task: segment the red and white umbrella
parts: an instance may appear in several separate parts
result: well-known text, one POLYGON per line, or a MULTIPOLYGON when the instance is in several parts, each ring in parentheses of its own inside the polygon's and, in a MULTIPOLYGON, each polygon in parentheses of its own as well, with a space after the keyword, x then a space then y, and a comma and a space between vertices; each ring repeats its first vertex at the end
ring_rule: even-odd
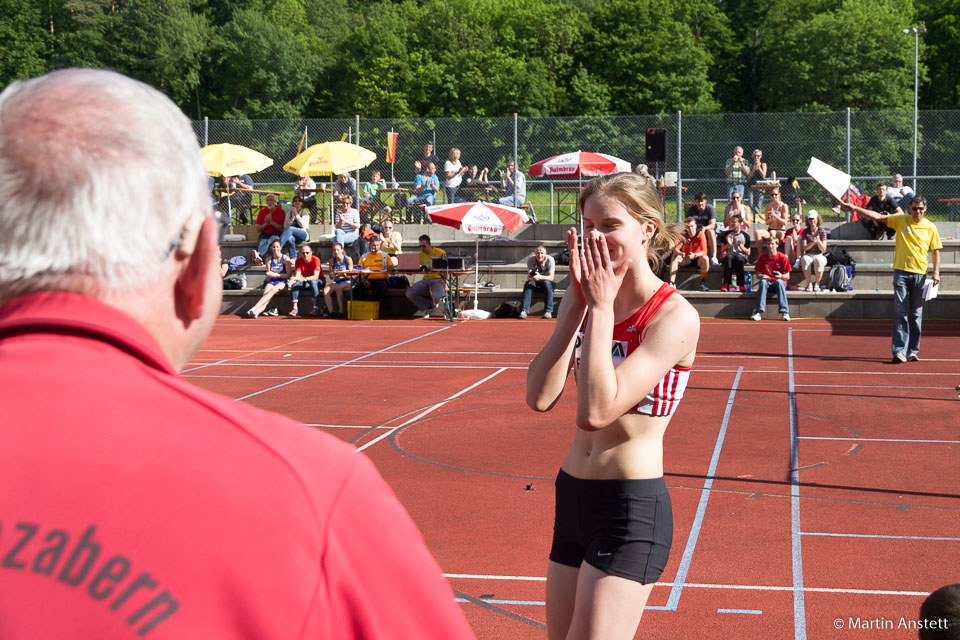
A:
POLYGON ((530 165, 528 174, 533 177, 562 177, 569 178, 604 175, 631 171, 631 163, 607 154, 591 152, 578 151, 576 152, 555 156, 530 165))
POLYGON ((492 203, 478 201, 428 206, 424 208, 431 222, 453 227, 468 233, 477 235, 475 259, 475 278, 474 307, 472 311, 464 311, 464 316, 479 319, 489 318, 489 313, 478 309, 479 277, 479 235, 498 235, 505 229, 509 232, 515 231, 528 222, 529 218, 523 209, 492 203))
POLYGON ((429 206, 425 208, 428 218, 432 222, 460 229, 467 233, 479 235, 498 235, 505 229, 509 232, 514 232, 530 220, 523 209, 492 203, 478 201, 429 206))

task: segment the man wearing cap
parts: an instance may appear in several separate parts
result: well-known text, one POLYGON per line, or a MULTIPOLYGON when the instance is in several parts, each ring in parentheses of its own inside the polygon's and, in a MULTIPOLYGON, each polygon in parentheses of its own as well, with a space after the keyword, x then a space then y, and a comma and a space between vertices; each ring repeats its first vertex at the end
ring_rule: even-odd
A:
POLYGON ((893 332, 892 337, 892 363, 899 363, 919 360, 918 352, 920 342, 925 283, 928 267, 927 254, 932 251, 933 263, 932 283, 936 285, 940 283, 940 251, 942 243, 936 226, 924 217, 928 205, 924 196, 914 196, 910 202, 910 213, 888 215, 841 202, 841 207, 851 212, 856 211, 863 216, 881 223, 896 231, 893 284, 894 290, 893 332))
POLYGON ((6 168, 0 192, 0 379, 5 414, 0 426, 0 634, 5 638, 150 638, 154 640, 233 638, 470 638, 474 637, 415 525, 367 457, 342 440, 242 402, 199 389, 179 375, 209 335, 222 304, 217 242, 226 222, 213 217, 200 150, 191 124, 172 101, 151 87, 107 70, 71 69, 8 85, 0 96, 0 162, 6 168), (52 164, 69 180, 49 182, 40 167, 52 164), (36 244, 36 223, 58 242, 36 244), (20 223, 27 202, 30 224, 20 223))

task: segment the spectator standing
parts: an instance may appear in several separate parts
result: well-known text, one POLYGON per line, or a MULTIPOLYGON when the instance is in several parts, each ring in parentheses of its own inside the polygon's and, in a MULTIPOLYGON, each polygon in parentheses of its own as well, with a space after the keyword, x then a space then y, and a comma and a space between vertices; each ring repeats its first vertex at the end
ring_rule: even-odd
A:
MULTIPOLYGON (((429 162, 423 165, 422 173, 417 175, 414 184, 413 190, 415 195, 409 199, 408 204, 413 210, 414 223, 420 224, 424 220, 423 210, 423 206, 431 206, 435 204, 436 193, 440 190, 440 185, 439 180, 435 174, 436 166, 433 162, 429 162)), ((409 215, 410 208, 408 208, 408 221, 409 215)))
POLYGON ((333 198, 339 198, 346 196, 350 196, 352 203, 359 203, 357 181, 347 173, 340 173, 333 186, 333 198))
POLYGON ((857 210, 862 215, 882 223, 896 231, 893 284, 894 290, 894 314, 892 349, 894 363, 920 360, 918 355, 921 333, 924 285, 928 268, 927 254, 932 251, 933 265, 932 283, 939 285, 940 279, 940 251, 942 243, 936 226, 924 217, 927 209, 926 199, 922 196, 915 196, 910 202, 910 214, 886 215, 844 203, 839 206, 849 211, 857 210))
POLYGON ((499 199, 499 203, 507 206, 520 207, 524 204, 526 197, 525 176, 521 171, 517 170, 513 161, 507 163, 507 171, 500 170, 499 175, 501 179, 501 185, 504 190, 505 196, 499 199))
POLYGON ((394 224, 392 220, 388 219, 382 222, 381 227, 382 231, 380 235, 382 249, 390 256, 390 265, 393 269, 397 267, 397 255, 402 253, 402 234, 394 229, 394 224))
POLYGON ((914 197, 915 193, 913 189, 909 186, 904 184, 902 175, 898 173, 893 176, 891 183, 888 187, 888 197, 902 210, 909 206, 910 200, 914 197))
POLYGON ((245 173, 237 176, 222 176, 222 185, 232 193, 228 196, 224 193, 221 194, 221 211, 225 212, 232 211, 240 224, 247 224, 248 220, 248 212, 252 200, 249 191, 254 188, 254 183, 251 177, 245 173), (229 199, 229 206, 226 204, 229 199))
POLYGON ((826 269, 827 261, 825 256, 827 245, 827 235, 826 230, 822 228, 819 214, 814 210, 810 210, 806 217, 806 227, 800 236, 800 243, 802 254, 800 261, 805 283, 804 290, 818 292, 822 291, 820 282, 826 269))
POLYGON ((756 308, 750 320, 758 321, 762 319, 766 307, 767 297, 770 288, 774 288, 777 294, 779 312, 783 321, 790 321, 789 309, 786 284, 789 278, 790 265, 786 255, 778 251, 778 240, 769 237, 764 243, 765 251, 758 259, 755 268, 755 272, 759 277, 756 308))
POLYGON ((359 236, 360 220, 359 211, 351 206, 353 201, 351 197, 347 195, 343 195, 338 199, 337 206, 335 213, 336 218, 335 222, 337 226, 335 233, 335 241, 346 247, 347 244, 352 244, 358 240, 359 236))
POLYGON ((785 247, 788 258, 794 268, 800 268, 800 258, 803 252, 800 240, 802 234, 805 229, 804 221, 799 211, 791 215, 791 227, 786 230, 784 238, 785 247))
POLYGON ((179 374, 207 339, 222 305, 216 247, 227 222, 212 217, 197 136, 179 108, 154 88, 106 70, 71 69, 8 85, 0 96, 0 162, 7 171, 0 186, 0 252, 7 266, 0 273, 0 374, 5 418, 0 423, 0 507, 4 555, 36 533, 27 550, 29 562, 0 570, 0 624, 4 638, 335 638, 339 640, 398 637, 460 640, 475 637, 410 517, 367 457, 349 444, 281 416, 196 387, 179 374), (36 230, 20 223, 24 206, 12 195, 21 188, 47 230, 69 230, 69 241, 32 243, 36 230), (54 148, 64 149, 58 168, 72 179, 57 183, 38 170, 54 148), (126 224, 111 222, 121 210, 126 224))
POLYGON ((440 166, 440 161, 434 152, 434 146, 433 142, 428 140, 424 145, 423 150, 423 155, 414 160, 414 168, 416 173, 422 173, 424 167, 428 164, 433 163, 435 167, 440 166))
POLYGON ((436 257, 445 257, 446 253, 443 249, 433 246, 429 236, 425 234, 419 237, 419 261, 424 274, 422 279, 412 284, 406 291, 405 295, 414 305, 419 313, 426 317, 432 314, 442 303, 445 287, 442 277, 439 273, 432 272, 432 259, 436 257))
POLYGON ((707 243, 703 229, 698 228, 697 219, 691 216, 686 219, 684 229, 681 235, 679 243, 674 247, 670 262, 669 285, 676 287, 676 277, 679 267, 696 264, 700 270, 700 281, 699 290, 704 291, 710 291, 706 283, 706 278, 710 265, 707 255, 707 243))
POLYGON ((743 147, 737 146, 734 150, 732 158, 726 163, 725 170, 728 186, 728 200, 730 199, 734 191, 738 191, 743 197, 746 179, 750 172, 750 169, 743 157, 743 147))
POLYGON ((376 301, 380 301, 384 296, 388 287, 387 277, 390 263, 388 255, 381 250, 381 242, 379 236, 374 235, 369 241, 369 250, 359 260, 358 267, 362 272, 360 276, 360 289, 365 299, 376 301))
POLYGON ((740 216, 733 216, 730 229, 726 231, 722 237, 722 248, 724 253, 722 262, 723 266, 723 273, 721 291, 725 292, 729 291, 732 285, 732 276, 735 275, 737 279, 735 290, 746 291, 745 267, 750 249, 750 236, 741 227, 742 221, 740 216))
POLYGON ((299 196, 302 200, 303 205, 307 208, 310 213, 309 223, 314 224, 318 222, 318 214, 316 196, 317 187, 315 181, 308 175, 298 176, 294 189, 294 195, 299 196))
POLYGON ((344 299, 345 292, 349 291, 351 284, 351 279, 345 272, 353 270, 354 266, 352 258, 345 254, 343 245, 339 243, 334 243, 329 265, 332 283, 325 286, 323 293, 327 312, 331 318, 346 317, 346 307, 344 299), (332 303, 335 294, 337 306, 332 303))
POLYGON ((259 210, 256 221, 256 228, 258 232, 258 249, 251 251, 251 259, 254 265, 263 265, 263 257, 274 240, 279 240, 284 230, 284 223, 287 213, 277 205, 276 196, 270 193, 265 198, 266 206, 259 210))
POLYGON ((543 292, 545 303, 544 319, 549 319, 553 317, 554 294, 555 259, 548 255, 544 245, 538 245, 535 250, 534 254, 527 259, 528 276, 523 288, 520 319, 526 319, 531 305, 533 291, 543 292))
POLYGON ((298 244, 309 241, 309 215, 302 212, 304 201, 301 196, 294 196, 291 205, 290 211, 286 212, 283 225, 284 229, 280 237, 281 244, 286 249, 291 260, 296 259, 298 244))
POLYGON ((698 227, 702 230, 708 243, 708 248, 710 261, 713 266, 719 266, 720 264, 717 258, 717 215, 713 206, 707 203, 707 197, 705 193, 700 192, 696 194, 694 204, 687 208, 686 213, 687 218, 692 217, 696 218, 698 227))
POLYGON ((457 148, 451 148, 448 159, 444 164, 444 170, 446 181, 444 187, 445 203, 451 203, 455 202, 456 195, 467 169, 460 162, 461 151, 457 148))
MULTIPOLYGON (((264 293, 254 306, 247 311, 247 315, 255 319, 261 314, 266 312, 267 306, 274 296, 287 287, 287 281, 293 276, 292 263, 287 256, 283 255, 281 243, 278 238, 270 242, 269 249, 270 254, 267 258, 265 280, 263 288, 264 293)), ((276 308, 269 310, 266 315, 277 316, 276 308)))
MULTIPOLYGON (((309 289, 312 295, 312 307, 311 316, 319 315, 320 311, 318 304, 321 293, 321 288, 325 288, 325 279, 320 259, 314 254, 309 244, 305 244, 300 247, 300 253, 294 265, 295 272, 289 283, 292 303, 292 308, 289 315, 294 317, 298 315, 298 299, 300 290, 309 289)), ((328 316, 328 312, 324 312, 324 317, 328 316)))
POLYGON ((752 154, 751 164, 749 170, 749 185, 750 187, 749 200, 751 207, 754 211, 762 211, 764 191, 759 188, 752 187, 761 181, 766 180, 768 171, 767 164, 762 158, 762 150, 756 148, 752 154))

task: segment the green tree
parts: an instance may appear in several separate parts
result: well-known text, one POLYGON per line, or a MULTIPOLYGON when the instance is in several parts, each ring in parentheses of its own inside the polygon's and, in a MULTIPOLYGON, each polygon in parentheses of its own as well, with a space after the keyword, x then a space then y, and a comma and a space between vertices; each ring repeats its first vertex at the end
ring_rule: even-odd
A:
POLYGON ((195 91, 199 84, 202 60, 209 34, 206 17, 190 10, 190 0, 138 0, 128 2, 123 9, 120 30, 119 60, 124 70, 129 74, 167 93, 185 110, 195 99, 195 91))
POLYGON ((217 30, 211 42, 209 53, 209 66, 205 69, 201 85, 204 89, 201 100, 212 117, 236 119, 251 118, 296 118, 302 115, 312 95, 318 61, 313 53, 292 33, 275 25, 260 12, 252 9, 240 10, 225 26, 217 30))
POLYGON ((899 33, 899 25, 913 23, 914 12, 912 0, 798 0, 778 3, 769 12, 761 37, 762 66, 759 92, 761 108, 767 110, 840 110, 849 106, 861 109, 894 109, 907 107, 912 101, 913 42, 899 33))
POLYGON ((664 0, 658 3, 647 0, 614 0, 601 5, 590 15, 591 29, 585 40, 581 61, 584 67, 607 86, 611 96, 611 109, 617 113, 659 113, 677 110, 704 112, 715 111, 719 105, 712 96, 713 86, 708 76, 712 55, 707 49, 703 39, 699 41, 691 26, 676 17, 683 14, 680 0, 664 0))
POLYGON ((48 40, 48 34, 43 28, 43 12, 38 0, 23 1, 19 0, 0 0, 0 88, 15 80, 28 78, 43 72, 47 65, 46 57, 48 40))
MULTIPOLYGON (((960 102, 960 0, 918 0, 918 21, 927 27, 928 32, 921 36, 921 50, 923 63, 929 70, 929 81, 921 85, 920 103, 922 108, 946 109, 956 109, 960 102)), ((904 23, 905 27, 914 25, 904 23)))
POLYGON ((123 0, 50 0, 49 6, 50 28, 54 41, 52 67, 89 67, 96 68, 116 66, 118 37, 117 32, 120 20, 120 13, 124 4, 123 0))

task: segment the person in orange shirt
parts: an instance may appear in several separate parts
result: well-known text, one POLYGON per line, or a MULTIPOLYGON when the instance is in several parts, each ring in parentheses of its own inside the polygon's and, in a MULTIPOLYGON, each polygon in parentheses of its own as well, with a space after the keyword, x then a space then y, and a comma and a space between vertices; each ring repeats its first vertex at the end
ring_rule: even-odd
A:
POLYGON ((366 299, 378 301, 383 298, 388 287, 387 275, 390 264, 389 256, 381 250, 381 241, 379 236, 375 235, 369 239, 369 251, 361 256, 358 265, 363 272, 360 277, 360 284, 363 294, 366 299))
POLYGON ((681 241, 674 247, 672 256, 670 261, 669 284, 675 288, 676 275, 680 266, 696 264, 700 267, 700 281, 699 290, 704 291, 710 291, 705 281, 709 270, 710 262, 707 256, 707 241, 703 230, 698 228, 696 216, 686 217, 684 230, 681 236, 681 241))

